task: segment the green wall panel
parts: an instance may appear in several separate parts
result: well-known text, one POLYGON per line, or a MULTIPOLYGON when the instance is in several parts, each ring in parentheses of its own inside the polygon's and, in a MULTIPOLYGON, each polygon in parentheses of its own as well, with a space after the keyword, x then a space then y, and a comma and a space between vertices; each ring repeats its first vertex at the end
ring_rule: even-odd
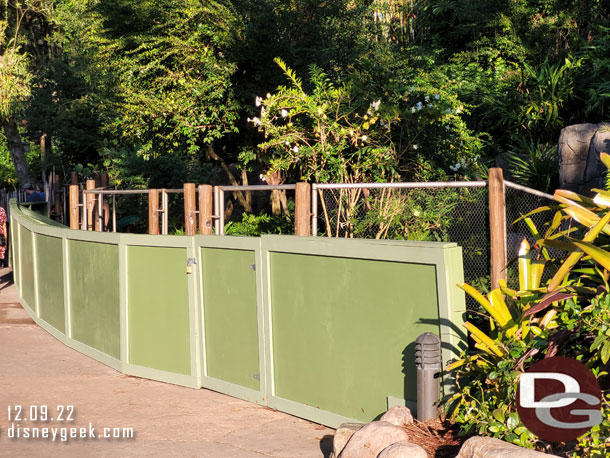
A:
POLYGON ((21 267, 20 290, 22 296, 28 305, 36 312, 35 290, 34 273, 33 233, 21 226, 20 227, 19 235, 21 250, 21 267))
POLYGON ((71 337, 115 358, 120 359, 120 309, 119 290, 118 245, 70 240, 69 245, 69 271, 71 322, 71 337))
POLYGON ((251 251, 230 249, 202 248, 202 265, 206 359, 208 376, 259 391, 261 385, 254 375, 259 373, 259 353, 257 311, 256 272, 248 266, 255 264, 255 253, 251 251))
POLYGON ((270 253, 271 279, 272 333, 273 342, 275 395, 361 421, 370 421, 387 409, 387 395, 416 401, 416 377, 414 361, 414 339, 423 332, 439 333, 437 295, 435 266, 431 265, 279 253, 270 253))
POLYGON ((63 261, 62 246, 62 241, 60 238, 37 235, 36 243, 37 251, 37 273, 39 293, 39 313, 41 318, 60 331, 65 333, 65 321, 63 261))
POLYGON ((19 289, 21 288, 20 284, 19 269, 20 264, 19 255, 19 242, 20 224, 18 223, 16 218, 12 218, 11 225, 8 229, 12 238, 11 255, 12 265, 14 276, 14 280, 16 285, 19 289))
POLYGON ((188 277, 186 271, 187 252, 185 248, 174 248, 134 246, 127 248, 128 283, 127 281, 128 313, 129 361, 133 364, 178 373, 191 375, 188 277))

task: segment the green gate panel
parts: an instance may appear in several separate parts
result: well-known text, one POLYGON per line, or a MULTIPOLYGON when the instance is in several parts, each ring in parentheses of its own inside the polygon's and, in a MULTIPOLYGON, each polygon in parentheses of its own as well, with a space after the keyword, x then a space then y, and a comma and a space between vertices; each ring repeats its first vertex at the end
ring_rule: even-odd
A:
POLYGON ((21 286, 19 274, 20 267, 19 248, 19 236, 21 225, 18 223, 16 218, 12 218, 11 225, 9 229, 12 239, 11 254, 12 265, 14 276, 14 280, 17 287, 21 290, 21 286))
POLYGON ((186 272, 187 252, 185 248, 175 248, 132 246, 127 248, 127 276, 129 363, 181 374, 191 375, 190 329, 189 310, 188 277, 186 272))
POLYGON ((120 311, 118 257, 118 246, 110 244, 70 240, 68 244, 69 256, 69 285, 71 337, 76 340, 118 359, 120 358, 120 311))
POLYGON ((21 275, 19 287, 22 296, 28 305, 35 311, 36 309, 36 297, 35 292, 34 269, 33 233, 20 225, 19 232, 19 236, 21 247, 20 257, 21 261, 21 275))
POLYGON ((39 304, 39 314, 42 319, 63 333, 65 329, 64 281, 63 268, 62 240, 60 238, 37 235, 36 243, 37 251, 37 273, 39 293, 38 292, 39 304))
POLYGON ((435 266, 384 261, 278 253, 270 253, 272 326, 275 396, 295 401, 350 418, 368 422, 387 409, 387 395, 412 401, 416 400, 416 375, 414 361, 414 340, 423 332, 439 333, 436 274, 435 266))
POLYGON ((255 255, 253 251, 229 249, 202 248, 202 276, 207 376, 256 390, 260 390, 260 383, 256 376, 260 375, 257 311, 256 273, 250 266, 255 265, 255 255))

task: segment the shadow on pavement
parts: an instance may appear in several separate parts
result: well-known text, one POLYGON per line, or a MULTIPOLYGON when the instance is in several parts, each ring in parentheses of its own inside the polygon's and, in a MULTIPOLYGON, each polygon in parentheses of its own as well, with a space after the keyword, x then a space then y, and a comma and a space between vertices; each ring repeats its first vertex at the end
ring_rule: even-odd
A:
POLYGON ((8 288, 9 287, 13 284, 13 274, 12 270, 8 270, 1 275, 0 276, 0 292, 4 289, 8 288))
POLYGON ((332 435, 324 435, 320 441, 320 448, 324 456, 324 458, 329 458, 330 455, 333 449, 333 440, 334 436, 332 435))

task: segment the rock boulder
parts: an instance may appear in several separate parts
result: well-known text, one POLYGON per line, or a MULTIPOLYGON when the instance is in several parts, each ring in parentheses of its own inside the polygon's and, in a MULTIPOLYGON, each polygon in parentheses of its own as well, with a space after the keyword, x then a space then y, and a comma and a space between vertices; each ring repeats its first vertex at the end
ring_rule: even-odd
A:
POLYGON ((459 453, 456 458, 549 458, 553 456, 520 447, 498 439, 486 437, 479 437, 475 436, 467 440, 462 446, 459 453))
POLYGON ((401 442, 395 443, 385 448, 376 458, 429 458, 427 452, 420 446, 405 441, 401 442))
POLYGON ((394 443, 408 440, 408 436, 404 429, 384 421, 374 421, 360 429, 354 433, 339 456, 339 458, 376 458, 379 453, 386 448, 394 443))
POLYGON ((380 419, 380 421, 385 421, 394 425, 401 427, 406 426, 413 423, 413 416, 411 412, 407 407, 403 406, 394 406, 387 411, 380 419))

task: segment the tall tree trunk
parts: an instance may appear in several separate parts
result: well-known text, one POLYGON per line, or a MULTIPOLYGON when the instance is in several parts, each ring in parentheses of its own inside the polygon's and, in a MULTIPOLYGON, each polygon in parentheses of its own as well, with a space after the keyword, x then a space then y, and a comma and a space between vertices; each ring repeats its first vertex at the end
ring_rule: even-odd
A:
MULTIPOLYGON (((219 161, 221 166, 225 172, 232 186, 238 186, 239 183, 229 168, 229 167, 223 158, 218 155, 214 150, 211 144, 208 144, 207 151, 207 155, 214 160, 219 161)), ((236 191, 234 194, 246 213, 252 213, 252 199, 251 192, 247 190, 244 194, 242 191, 236 191)), ((245 171, 242 171, 242 180, 244 180, 243 184, 247 185, 247 176, 245 171)))
POLYGON ((4 131, 8 147, 15 169, 15 171, 21 187, 28 183, 32 183, 28 165, 26 159, 26 152, 19 133, 17 123, 13 120, 5 120, 3 123, 4 131))

